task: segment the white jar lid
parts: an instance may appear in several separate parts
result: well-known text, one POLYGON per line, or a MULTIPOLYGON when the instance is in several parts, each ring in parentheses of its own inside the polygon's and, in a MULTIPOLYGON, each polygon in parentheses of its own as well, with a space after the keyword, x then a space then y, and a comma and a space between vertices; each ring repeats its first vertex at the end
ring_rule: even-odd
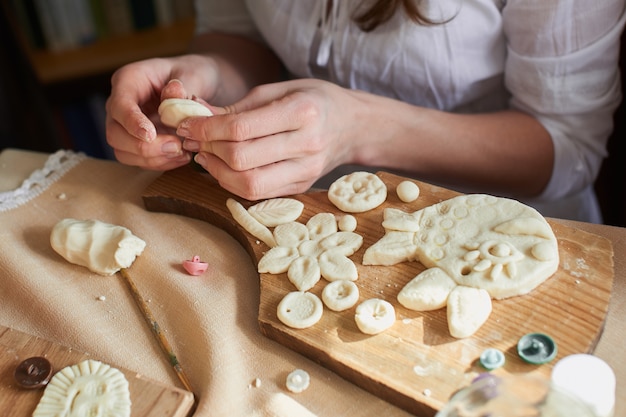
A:
POLYGON ((574 354, 566 357, 557 362, 552 371, 551 381, 556 387, 569 391, 588 404, 598 417, 609 417, 613 416, 616 387, 616 377, 610 366, 603 360, 595 356, 587 354, 574 354))

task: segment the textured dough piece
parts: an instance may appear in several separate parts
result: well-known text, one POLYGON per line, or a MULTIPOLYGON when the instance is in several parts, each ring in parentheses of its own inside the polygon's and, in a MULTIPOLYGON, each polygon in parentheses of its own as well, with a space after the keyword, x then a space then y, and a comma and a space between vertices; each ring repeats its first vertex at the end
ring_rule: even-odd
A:
POLYGON ((289 293, 282 299, 277 308, 277 315, 279 320, 284 324, 292 328, 301 329, 310 327, 317 323, 321 318, 323 313, 323 305, 321 300, 313 293, 299 291, 295 291, 289 293))
POLYGON ((309 232, 307 228, 304 224, 295 221, 282 224, 275 227, 273 233, 276 242, 278 246, 297 247, 301 245, 301 243, 309 240, 309 232))
POLYGON ((354 282, 347 280, 338 280, 329 283, 325 286, 322 292, 322 301, 329 309, 337 312, 346 310, 354 306, 359 301, 359 291, 357 286, 354 282))
POLYGON ((411 181, 406 180, 399 183, 396 188, 396 192, 400 200, 406 203, 414 202, 419 196, 420 190, 417 184, 411 181))
POLYGON ((158 108, 158 112, 162 123, 167 126, 175 128, 184 120, 190 117, 207 116, 212 116, 213 114, 210 109, 200 103, 190 99, 170 98, 162 101, 158 108))
POLYGON ((363 240, 362 236, 353 232, 337 232, 326 237, 319 241, 320 247, 324 250, 331 250, 336 253, 340 253, 346 256, 351 256, 362 246, 363 240))
POLYGON ((358 271, 356 265, 346 256, 342 253, 334 250, 328 250, 319 255, 319 263, 322 277, 329 281, 344 280, 354 281, 358 279, 358 271))
POLYGON ((420 311, 426 311, 435 310, 446 306, 450 292, 457 286, 456 282, 446 274, 442 269, 434 267, 423 271, 405 285, 398 294, 397 298, 400 304, 411 310, 420 311))
POLYGON ((234 219, 241 226, 252 235, 262 241, 271 248, 277 245, 273 235, 269 228, 261 223, 256 219, 238 202, 231 198, 227 198, 226 205, 234 219))
POLYGON ((459 196, 425 208, 414 213, 418 228, 417 232, 387 231, 384 237, 366 250, 363 264, 384 264, 388 258, 395 263, 417 259, 428 268, 437 266, 446 272, 458 284, 487 290, 492 298, 500 299, 528 293, 555 273, 559 265, 558 242, 550 226, 542 215, 534 209, 515 200, 480 194, 459 196), (401 243, 403 238, 407 249, 402 253, 401 243))
POLYGON ((298 219, 302 213, 304 207, 303 203, 297 200, 289 198, 273 198, 254 205, 248 208, 248 212, 262 224, 268 227, 275 227, 281 224, 292 222, 298 219))
POLYGON ((450 334, 456 338, 465 338, 470 336, 476 332, 487 320, 492 310, 491 298, 485 290, 463 286, 456 286, 451 292, 448 298, 447 307, 447 320, 450 334))
POLYGON ((306 226, 309 231, 309 238, 312 240, 320 240, 328 236, 337 232, 338 230, 337 222, 335 216, 331 213, 318 213, 313 216, 307 221, 306 226))
POLYGON ((95 220, 77 220, 68 218, 60 221, 53 227, 50 238, 51 247, 65 259, 71 263, 86 267, 93 272, 103 275, 112 275, 121 269, 130 267, 134 261, 145 249, 146 243, 141 239, 133 235, 129 229, 95 220))
POLYGON ((293 285, 300 291, 307 291, 315 286, 321 277, 321 270, 317 259, 311 256, 301 256, 292 261, 287 272, 288 278, 293 285))
POLYGON ((86 360, 75 365, 64 368, 55 374, 45 389, 42 397, 32 415, 34 417, 55 417, 59 416, 74 417, 82 417, 94 415, 103 416, 130 417, 131 411, 131 402, 128 382, 122 372, 103 363, 93 360, 86 360))
POLYGON ((376 175, 368 172, 358 171, 343 176, 332 183, 327 194, 330 201, 339 209, 345 212, 354 213, 359 213, 371 210, 377 207, 385 201, 387 196, 387 188, 383 181, 376 175))
POLYGON ((355 321, 359 329, 362 333, 374 335, 382 332, 391 327, 395 322, 395 310, 392 304, 382 299, 372 298, 374 299, 368 299, 357 306, 355 316, 355 321))
POLYGON ((420 228, 419 222, 420 218, 420 212, 411 213, 407 213, 401 210, 392 208, 385 208, 383 212, 383 221, 382 225, 385 230, 392 230, 406 232, 417 232, 420 228))
POLYGON ((267 251, 259 261, 257 268, 259 273, 279 274, 287 272, 292 262, 297 259, 300 255, 297 248, 282 246, 276 246, 267 251))
POLYGON ((379 265, 388 266, 397 264, 406 261, 414 260, 416 256, 417 246, 415 242, 415 232, 404 232, 388 230, 382 238, 373 245, 366 249, 362 262, 363 265, 379 265))

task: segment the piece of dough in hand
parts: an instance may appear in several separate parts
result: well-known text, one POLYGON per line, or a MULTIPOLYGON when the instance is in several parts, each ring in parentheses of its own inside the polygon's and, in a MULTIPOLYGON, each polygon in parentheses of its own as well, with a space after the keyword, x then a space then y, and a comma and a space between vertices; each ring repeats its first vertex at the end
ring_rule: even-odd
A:
POLYGON ((213 114, 210 109, 209 109, 200 103, 190 99, 170 98, 162 101, 158 109, 158 112, 162 123, 167 126, 175 128, 184 120, 190 117, 212 116, 213 114))

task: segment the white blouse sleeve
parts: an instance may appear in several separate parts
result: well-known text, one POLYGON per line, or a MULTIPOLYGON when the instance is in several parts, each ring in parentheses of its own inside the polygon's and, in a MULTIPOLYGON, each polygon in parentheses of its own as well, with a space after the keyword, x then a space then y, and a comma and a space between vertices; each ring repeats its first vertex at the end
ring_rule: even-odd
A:
POLYGON ((246 36, 256 39, 260 39, 260 35, 248 10, 245 0, 228 0, 224 1, 216 0, 195 0, 196 26, 195 31, 197 35, 211 31, 235 34, 246 36))
POLYGON ((504 30, 508 41, 508 55, 505 70, 505 83, 512 95, 511 107, 535 116, 551 134, 555 151, 554 170, 550 181, 540 199, 545 201, 558 199, 579 192, 594 182, 606 152, 606 142, 613 129, 613 114, 621 100, 620 77, 618 65, 620 38, 626 17, 624 0, 509 0, 503 11, 504 30))

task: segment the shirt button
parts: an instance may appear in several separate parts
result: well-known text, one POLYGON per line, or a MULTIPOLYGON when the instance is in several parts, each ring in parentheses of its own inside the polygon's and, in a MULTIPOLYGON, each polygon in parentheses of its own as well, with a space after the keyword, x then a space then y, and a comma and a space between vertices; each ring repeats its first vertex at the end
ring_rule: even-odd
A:
POLYGON ((554 340, 548 335, 540 333, 530 333, 523 336, 519 341, 517 347, 518 353, 521 358, 528 363, 540 365, 549 362, 555 358, 557 354, 557 346, 554 340))
POLYGON ((52 367, 49 361, 43 357, 32 357, 25 360, 18 365, 15 370, 14 375, 15 380, 20 387, 28 389, 35 389, 43 387, 49 382, 52 375, 52 367))

